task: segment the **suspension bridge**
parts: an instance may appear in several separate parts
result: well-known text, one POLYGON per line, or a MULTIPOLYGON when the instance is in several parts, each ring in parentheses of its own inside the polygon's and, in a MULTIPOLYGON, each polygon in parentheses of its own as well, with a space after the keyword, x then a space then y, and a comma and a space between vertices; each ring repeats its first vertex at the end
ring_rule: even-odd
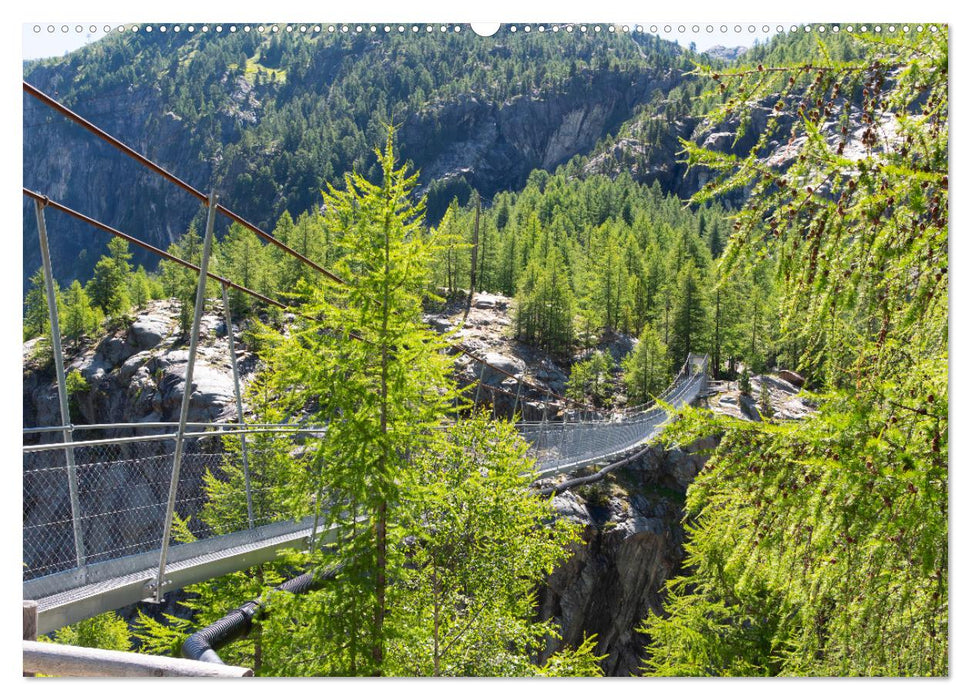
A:
MULTIPOLYGON (((143 600, 161 601, 166 592, 272 560, 282 550, 335 541, 336 532, 319 528, 317 515, 295 520, 272 506, 275 485, 253 478, 265 461, 282 456, 298 462, 308 457, 308 446, 326 431, 326 426, 254 424, 245 420, 227 291, 232 288, 272 306, 298 313, 287 305, 208 270, 215 217, 224 215, 339 285, 348 283, 195 188, 24 81, 24 92, 95 135, 143 166, 199 199, 209 209, 202 258, 197 266, 25 187, 22 194, 33 200, 47 296, 61 425, 25 427, 23 453, 23 598, 38 603, 37 632, 42 633, 143 600), (47 235, 47 210, 72 217, 198 273, 198 284, 179 422, 79 425, 71 423, 47 235), (188 418, 206 281, 211 279, 220 285, 235 387, 236 423, 189 423, 188 418), (236 521, 224 519, 217 530, 197 519, 206 506, 206 478, 229 479, 230 473, 241 474, 236 521), (193 540, 173 544, 173 536, 187 520, 193 540)), ((522 389, 545 396, 541 418, 520 421, 515 425, 527 444, 537 478, 546 478, 617 460, 662 432, 671 412, 706 393, 708 356, 690 355, 669 387, 651 404, 608 413, 557 394, 495 366, 458 344, 453 351, 467 355, 481 369, 478 381, 466 388, 478 402, 495 401, 501 393, 513 397, 511 415, 525 415, 522 389), (485 368, 516 380, 516 394, 483 381, 485 368), (551 402, 561 410, 550 416, 551 402)))

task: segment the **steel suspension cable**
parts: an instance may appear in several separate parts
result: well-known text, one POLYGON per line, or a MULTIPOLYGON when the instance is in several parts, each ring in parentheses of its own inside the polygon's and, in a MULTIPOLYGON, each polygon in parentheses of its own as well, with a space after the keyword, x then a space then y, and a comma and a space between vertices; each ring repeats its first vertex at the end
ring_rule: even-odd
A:
MULTIPOLYGON (((185 260, 101 222, 43 195, 23 187, 23 194, 32 199, 43 203, 47 207, 64 213, 105 232, 124 240, 161 257, 198 273, 201 267, 185 260)), ((212 272, 207 272, 207 277, 253 297, 263 302, 290 312, 298 313, 288 305, 233 282, 222 276, 212 272)))
MULTIPOLYGON (((90 132, 134 160, 195 197, 208 205, 208 196, 113 136, 71 110, 29 83, 23 80, 23 91, 90 132)), ((288 246, 278 239, 224 206, 217 203, 216 211, 248 229, 269 243, 274 245, 338 284, 347 285, 346 281, 288 246)))
MULTIPOLYGON (((40 90, 26 81, 22 81, 24 92, 88 131, 134 160, 195 197, 208 205, 208 195, 190 185, 180 178, 40 90)), ((338 284, 348 285, 347 281, 316 263, 249 221, 222 205, 216 204, 216 211, 248 229, 257 235, 338 284)), ((153 252, 176 262, 176 258, 161 250, 120 232, 62 205, 54 207, 153 252)), ((293 311, 288 306, 235 284, 224 278, 210 274, 209 276, 238 290, 253 294, 267 303, 293 311)), ((483 360, 461 346, 455 345, 459 351, 495 371, 518 380, 516 376, 483 360)), ((583 408, 588 405, 550 391, 556 399, 583 408)), ((522 379, 527 386, 542 392, 543 388, 522 379)), ((24 193, 37 199, 43 198, 24 187, 24 193)), ((190 264, 191 268, 198 271, 198 267, 190 264)))

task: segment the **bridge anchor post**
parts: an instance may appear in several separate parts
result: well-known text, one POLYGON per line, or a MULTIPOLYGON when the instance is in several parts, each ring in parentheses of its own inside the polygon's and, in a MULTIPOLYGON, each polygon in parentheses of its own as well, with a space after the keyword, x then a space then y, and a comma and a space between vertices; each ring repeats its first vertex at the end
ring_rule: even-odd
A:
POLYGON ((59 399, 63 441, 65 445, 65 456, 67 469, 73 534, 77 567, 83 567, 86 559, 79 498, 78 479, 73 443, 73 433, 69 407, 56 297, 53 285, 53 276, 44 211, 45 203, 35 200, 35 211, 38 227, 39 243, 51 331, 51 339, 59 399))
POLYGON ((185 377, 184 393, 182 399, 179 423, 176 435, 176 442, 167 508, 165 517, 158 572, 155 583, 155 602, 160 603, 164 594, 165 572, 173 517, 184 447, 184 439, 190 404, 194 367, 198 347, 199 331, 205 303, 205 296, 209 261, 211 252, 216 211, 216 198, 214 193, 210 193, 208 200, 208 210, 206 230, 200 265, 193 321, 190 337, 190 345, 185 377))
MULTIPOLYGON (((228 346, 233 374, 235 398, 237 409, 237 421, 241 430, 245 428, 243 405, 241 394, 239 371, 236 358, 232 320, 226 283, 222 283, 222 296, 228 341, 228 346)), ((247 507, 248 524, 250 529, 254 529, 254 520, 247 446, 245 433, 240 433, 241 457, 244 474, 245 491, 247 507)))

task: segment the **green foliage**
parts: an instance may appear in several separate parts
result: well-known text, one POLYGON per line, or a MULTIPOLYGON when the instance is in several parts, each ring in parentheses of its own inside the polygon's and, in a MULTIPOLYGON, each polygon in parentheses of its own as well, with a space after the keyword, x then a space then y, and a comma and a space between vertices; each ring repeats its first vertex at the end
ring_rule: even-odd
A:
MULTIPOLYGON (((191 327, 199 278, 197 272, 174 262, 163 260, 159 264, 161 286, 164 294, 168 297, 176 299, 179 305, 179 326, 182 334, 187 336, 191 327)), ((179 241, 172 242, 166 251, 178 258, 197 265, 201 264, 203 241, 193 223, 179 241)), ((214 296, 216 288, 210 279, 207 283, 207 297, 214 296)))
POLYGON ((129 290, 131 270, 130 262, 131 257, 128 242, 121 238, 113 237, 108 244, 108 255, 104 256, 96 263, 93 276, 87 287, 92 303, 100 307, 106 316, 117 316, 126 312, 131 305, 129 290))
MULTIPOLYGON (((575 526, 562 521, 551 524, 553 512, 550 502, 531 493, 525 446, 511 425, 478 414, 437 433, 420 452, 413 453, 407 488, 402 488, 400 501, 389 508, 389 559, 396 574, 388 581, 387 650, 383 671, 388 675, 447 676, 601 675, 591 642, 554 656, 542 669, 532 662, 556 631, 551 622, 535 620, 535 589, 565 556, 579 534, 575 526)), ((273 593, 268 602, 271 610, 261 623, 264 675, 340 675, 349 673, 345 657, 357 644, 346 616, 364 605, 359 597, 346 597, 350 584, 341 574, 336 582, 300 596, 273 593)))
POLYGON ((107 612, 59 629, 53 635, 53 639, 43 641, 53 641, 59 644, 119 651, 131 651, 131 643, 127 623, 114 612, 107 612))
MULTIPOLYGON (((280 284, 277 289, 270 290, 272 273, 276 271, 271 267, 272 262, 268 251, 255 234, 234 222, 230 227, 228 234, 220 241, 215 261, 216 271, 221 275, 244 287, 260 293, 271 292, 276 293, 282 290, 293 290, 296 280, 288 280, 289 284, 280 284)), ((246 314, 255 309, 256 299, 236 289, 230 289, 228 293, 231 310, 234 315, 246 314)), ((274 234, 280 235, 282 226, 274 234)), ((298 266, 300 262, 290 258, 298 266)))
POLYGON ((649 402, 667 386, 670 375, 667 369, 669 365, 668 351, 658 333, 649 326, 645 326, 634 351, 623 360, 624 379, 627 389, 629 404, 637 405, 649 402))
MULTIPOLYGON (((29 280, 30 286, 25 296, 24 305, 23 328, 23 339, 27 340, 40 336, 50 337, 50 319, 44 282, 43 269, 39 268, 29 280)), ((56 279, 53 283, 58 306, 62 303, 62 297, 56 279)))
POLYGON ((191 622, 185 618, 167 613, 161 614, 164 621, 156 620, 139 609, 134 623, 132 635, 139 641, 138 651, 145 654, 178 657, 183 643, 190 634, 191 622))
POLYGON ((706 348, 707 314, 707 306, 704 292, 694 262, 689 260, 678 272, 676 298, 672 314, 671 334, 667 344, 670 352, 671 363, 676 367, 683 363, 688 354, 698 348, 706 348))
MULTIPOLYGON (((199 518, 217 534, 235 532, 248 527, 245 476, 243 459, 244 449, 248 467, 254 525, 262 525, 285 518, 299 518, 310 513, 314 493, 309 480, 312 454, 301 446, 295 450, 292 435, 259 432, 243 436, 228 436, 223 437, 224 458, 217 476, 208 470, 204 478, 207 500, 199 518)), ((247 387, 247 403, 258 423, 275 424, 284 422, 285 414, 276 404, 276 399, 264 376, 260 375, 247 387)))
MULTIPOLYGON (((470 420, 443 426, 453 392, 440 339, 421 323, 421 298, 427 284, 433 240, 421 230, 420 210, 407 197, 415 179, 396 166, 390 140, 382 156, 386 175, 377 186, 357 177, 348 178, 346 190, 328 192, 327 226, 340 236, 347 252, 337 270, 352 286, 304 286, 301 321, 285 335, 271 332, 266 371, 249 389, 248 401, 257 420, 277 422, 297 416, 312 424, 328 423, 326 434, 294 444, 291 438, 249 436, 246 441, 256 523, 316 513, 321 527, 340 526, 336 547, 190 587, 195 596, 184 603, 194 614, 193 626, 207 624, 244 600, 262 598, 267 615, 258 617, 253 634, 219 651, 227 662, 252 665, 260 675, 512 675, 599 673, 590 643, 558 655, 541 670, 532 662, 558 632, 551 621, 536 621, 535 589, 578 541, 575 525, 555 520, 551 503, 531 492, 526 447, 512 425, 475 415, 470 420), (301 596, 265 591, 293 570, 323 567, 341 563, 337 578, 301 596)), ((247 519, 238 442, 228 438, 222 477, 206 476, 207 503, 200 518, 217 533, 238 529, 247 519)), ((142 619, 139 633, 146 649, 169 650, 181 644, 190 628, 161 629, 153 620, 142 619)))
MULTIPOLYGON (((936 396, 924 414, 840 395, 825 399, 816 418, 779 426, 722 420, 716 428, 727 431, 714 455, 689 490, 687 502, 689 575, 668 585, 667 617, 649 617, 645 627, 652 640, 647 659, 648 670, 665 675, 938 675, 947 674, 947 448, 943 424, 948 402, 936 396), (927 441, 906 442, 907 435, 928 435, 927 441)), ((679 438, 689 440, 712 430, 711 419, 696 415, 678 424, 679 438)), ((933 388, 946 390, 946 365, 939 366, 930 381, 933 388)))
POLYGON ((576 649, 568 647, 552 655, 538 671, 537 675, 548 677, 603 677, 603 672, 598 662, 608 655, 596 656, 594 652, 596 641, 596 635, 587 636, 576 649))
MULTIPOLYGON (((637 185, 627 173, 613 179, 574 172, 565 166, 552 175, 541 170, 533 173, 521 193, 499 193, 481 215, 478 282, 482 289, 516 296, 516 337, 560 355, 575 347, 595 347, 605 330, 639 334, 647 324, 655 326, 668 346, 677 345, 680 353, 691 343, 691 351, 705 352, 712 337, 721 345, 738 337, 745 315, 717 316, 710 295, 701 292, 715 281, 707 232, 723 230, 724 211, 718 205, 686 210, 677 198, 664 196, 658 186, 637 185), (695 274, 685 283, 681 277, 690 262, 695 274), (717 334, 711 331, 716 318, 721 325, 717 334)), ((436 287, 451 289, 467 277, 475 215, 473 205, 462 207, 453 201, 437 232, 442 244, 435 257, 436 287)), ((770 270, 764 266, 757 275, 736 281, 732 298, 742 298, 756 284, 765 285, 770 270)), ((737 342, 731 347, 741 354, 748 349, 737 342)), ((758 337, 772 337, 761 326, 758 337)))
POLYGON ((579 402, 585 402, 589 399, 595 406, 605 406, 608 402, 608 398, 612 392, 612 372, 614 368, 614 363, 610 354, 605 351, 596 351, 584 360, 573 364, 567 384, 567 396, 579 402))
POLYGON ((446 412, 450 396, 446 390, 447 360, 440 352, 441 340, 421 323, 421 304, 431 252, 429 240, 421 228, 422 205, 409 200, 417 179, 396 166, 391 133, 381 157, 383 175, 376 185, 357 175, 346 177, 346 190, 331 189, 326 195, 326 225, 340 238, 347 252, 335 270, 352 285, 330 285, 309 289, 303 315, 320 321, 308 321, 278 339, 269 359, 274 372, 270 380, 284 410, 299 411, 313 405, 308 419, 319 424, 330 423, 325 437, 313 443, 313 487, 324 488, 330 501, 341 505, 322 513, 324 525, 342 524, 339 548, 345 568, 336 583, 339 603, 330 613, 337 628, 319 632, 351 643, 333 651, 330 661, 332 671, 354 675, 386 672, 387 641, 392 632, 385 625, 389 579, 397 578, 402 562, 389 551, 390 516, 408 483, 409 456, 421 451, 446 412), (352 328, 361 340, 350 338, 352 328))
MULTIPOLYGON (((566 559, 568 546, 578 540, 577 526, 557 519, 552 504, 527 490, 532 479, 525 456, 526 447, 511 424, 478 415, 452 426, 424 450, 412 466, 418 473, 417 482, 403 502, 400 524, 406 565, 401 572, 402 578, 395 591, 398 612, 394 623, 403 633, 390 650, 395 673, 404 675, 493 676, 530 675, 531 658, 545 645, 545 637, 556 632, 551 622, 536 621, 535 591, 556 565, 566 559)), ((589 661, 590 648, 577 655, 589 661)))
POLYGON ((760 383, 759 410, 761 417, 765 420, 771 419, 773 415, 773 410, 771 402, 771 396, 769 391, 768 384, 764 379, 760 383))
POLYGON ((104 319, 104 315, 98 307, 92 307, 89 297, 79 281, 74 280, 63 298, 62 334, 68 340, 77 341, 86 336, 91 335, 98 331, 104 319))
POLYGON ((520 339, 556 354, 566 354, 572 346, 574 305, 573 298, 559 251, 550 248, 543 262, 537 257, 533 259, 523 273, 516 299, 516 336, 520 339))
POLYGON ((470 243, 465 242, 464 232, 473 230, 474 222, 469 221, 470 217, 474 218, 474 213, 466 211, 461 220, 457 200, 453 200, 446 210, 433 234, 439 252, 433 265, 434 289, 444 289, 446 297, 451 297, 461 289, 466 288, 470 278, 470 243))
POLYGON ((90 385, 84 378, 79 371, 75 369, 67 373, 65 380, 66 389, 69 395, 73 395, 86 392, 90 390, 90 385))
POLYGON ((747 367, 743 368, 743 369, 738 382, 739 392, 743 395, 750 396, 752 391, 751 376, 747 367))
POLYGON ((132 302, 132 306, 136 309, 143 309, 149 300, 162 298, 162 287, 156 276, 150 275, 142 265, 139 265, 136 271, 131 276, 129 282, 129 294, 132 302))
MULTIPOLYGON (((780 286, 784 293, 780 310, 782 341, 790 357, 820 385, 850 386, 863 376, 880 376, 887 369, 875 362, 889 346, 906 341, 916 329, 935 327, 939 334, 947 304, 947 136, 946 33, 926 32, 909 36, 858 39, 868 60, 844 63, 825 57, 816 64, 772 67, 772 71, 745 68, 718 75, 723 84, 731 83, 750 103, 776 94, 776 110, 751 153, 744 158, 729 158, 686 144, 690 165, 709 167, 718 173, 694 199, 698 202, 746 186, 752 192, 740 214, 720 267, 723 280, 769 255, 776 259, 780 286), (760 161, 757 155, 769 139, 802 138, 785 173, 760 161), (859 137, 851 135, 851 118, 863 124, 859 137), (795 112, 799 117, 787 130, 783 116, 795 112), (860 353, 860 346, 871 346, 875 352, 860 353)), ((726 101, 725 110, 745 110, 738 96, 726 101)))
POLYGON ((788 424, 744 423, 687 412, 670 435, 680 441, 723 431, 720 445, 687 494, 687 576, 668 585, 667 617, 650 616, 644 629, 652 638, 644 669, 661 675, 944 675, 948 674, 947 171, 947 35, 928 30, 907 35, 855 37, 866 60, 837 61, 822 43, 817 61, 778 66, 755 66, 711 76, 733 86, 715 120, 780 91, 775 113, 750 156, 729 158, 688 145, 689 163, 712 168, 717 173, 696 200, 741 187, 751 189, 721 263, 722 280, 746 273, 768 256, 778 260, 782 346, 825 391, 817 415, 788 424), (768 137, 800 144, 786 173, 775 172, 756 155, 768 137), (791 109, 799 113, 790 134, 782 133, 779 117, 791 109), (853 104, 862 108, 861 131, 851 136, 853 104))

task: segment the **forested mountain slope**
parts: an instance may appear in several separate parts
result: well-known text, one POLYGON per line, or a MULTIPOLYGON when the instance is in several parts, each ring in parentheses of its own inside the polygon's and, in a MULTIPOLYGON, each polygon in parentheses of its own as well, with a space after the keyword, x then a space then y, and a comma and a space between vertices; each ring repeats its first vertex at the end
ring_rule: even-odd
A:
MULTIPOLYGON (((502 189, 520 189, 533 168, 551 168, 589 149, 633 114, 638 105, 681 84, 692 63, 677 45, 647 35, 600 32, 595 37, 562 31, 530 34, 504 32, 487 39, 468 31, 409 34, 245 32, 225 31, 114 34, 63 58, 26 63, 23 78, 201 189, 216 189, 223 203, 260 225, 269 226, 286 210, 296 216, 321 204, 320 189, 353 169, 373 177, 376 161, 371 148, 381 141, 385 123, 399 125, 399 152, 421 171, 421 187, 429 192, 429 217, 435 222, 454 195, 466 202, 472 187, 487 197, 502 189)), ((195 202, 29 97, 24 97, 24 184, 164 248, 176 239, 199 213, 195 202)), ((72 222, 59 221, 50 228, 56 276, 63 282, 88 276, 104 246, 103 238, 72 222)), ((33 236, 24 236, 25 280, 40 262, 33 236)), ((33 230, 31 208, 24 204, 25 230, 33 230)))

